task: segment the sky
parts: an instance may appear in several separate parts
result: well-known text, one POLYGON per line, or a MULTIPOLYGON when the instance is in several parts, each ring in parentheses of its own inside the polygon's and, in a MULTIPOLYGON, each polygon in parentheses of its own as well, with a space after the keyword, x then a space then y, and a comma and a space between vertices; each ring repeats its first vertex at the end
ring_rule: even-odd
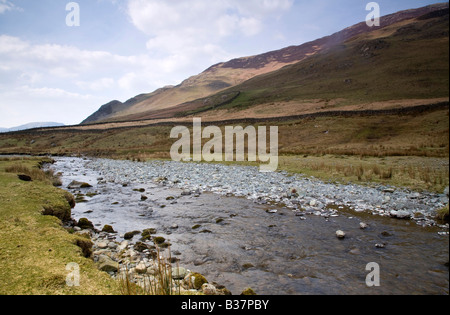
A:
MULTIPOLYGON (((254 55, 294 45, 299 45, 334 33, 354 24, 364 21, 370 12, 365 9, 370 0, 154 0, 0 0, 0 127, 8 128, 32 122, 58 122, 70 125, 78 124, 105 104, 113 100, 125 101, 139 94, 152 92, 157 89, 169 85, 177 85, 189 77, 200 73, 214 64, 235 58, 254 55)), ((378 0, 382 15, 432 4, 441 1, 413 0, 378 0)))

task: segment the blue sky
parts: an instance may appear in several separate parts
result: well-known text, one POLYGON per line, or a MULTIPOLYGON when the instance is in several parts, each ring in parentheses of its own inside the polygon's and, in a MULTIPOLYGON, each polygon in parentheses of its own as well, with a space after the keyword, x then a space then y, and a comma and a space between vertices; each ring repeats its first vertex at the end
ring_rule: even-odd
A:
MULTIPOLYGON (((185 79, 201 72, 213 64, 239 57, 253 55, 294 45, 298 45, 333 33, 364 20, 367 16, 366 5, 372 1, 352 0, 186 0, 75 0, 80 8, 80 26, 70 27, 66 25, 66 5, 72 1, 60 0, 0 0, 0 127, 10 127, 36 121, 55 121, 67 124, 77 124, 104 104, 115 99, 124 101, 138 94, 151 92, 160 87, 179 84, 185 79)), ((382 15, 406 9, 415 8, 438 2, 422 0, 375 1, 380 5, 382 15)))

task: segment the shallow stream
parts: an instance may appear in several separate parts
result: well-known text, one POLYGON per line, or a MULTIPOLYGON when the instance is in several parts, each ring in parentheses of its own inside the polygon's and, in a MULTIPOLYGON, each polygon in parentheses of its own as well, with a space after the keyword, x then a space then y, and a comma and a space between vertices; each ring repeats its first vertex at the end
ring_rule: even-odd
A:
POLYGON ((436 227, 421 227, 409 220, 401 220, 353 211, 343 206, 335 205, 339 211, 337 216, 301 215, 281 205, 268 204, 262 205, 241 197, 227 196, 210 193, 193 194, 182 196, 182 189, 168 187, 152 182, 143 184, 130 178, 129 183, 125 185, 104 180, 105 175, 89 167, 90 160, 78 158, 58 158, 52 169, 62 173, 63 189, 74 180, 91 184, 93 188, 83 189, 67 189, 75 194, 81 193, 86 202, 78 203, 72 214, 75 219, 88 218, 99 230, 106 224, 112 225, 118 233, 118 241, 122 240, 120 236, 127 232, 155 228, 158 236, 164 236, 172 245, 170 253, 180 259, 180 266, 199 272, 209 280, 225 285, 233 294, 238 294, 250 286, 259 294, 291 295, 304 294, 449 294, 449 237, 438 233, 446 230, 436 227), (365 267, 373 261, 380 266, 380 287, 370 287, 366 286, 366 278, 371 271, 365 267), (336 237, 336 230, 346 231, 346 238, 341 240, 336 237), (370 226, 364 230, 360 229, 361 221, 370 226), (376 244, 383 244, 384 248, 377 248, 376 244))

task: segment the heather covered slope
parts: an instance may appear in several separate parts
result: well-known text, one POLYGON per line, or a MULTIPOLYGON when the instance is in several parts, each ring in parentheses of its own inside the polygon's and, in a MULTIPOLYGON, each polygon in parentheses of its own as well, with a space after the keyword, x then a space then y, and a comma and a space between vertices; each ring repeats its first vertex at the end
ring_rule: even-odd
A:
POLYGON ((263 112, 267 116, 285 116, 309 112, 326 111, 340 109, 362 109, 404 107, 418 102, 425 103, 448 100, 449 90, 449 61, 448 34, 449 25, 448 8, 418 18, 400 22, 371 33, 359 35, 341 44, 313 56, 304 61, 285 67, 277 71, 256 77, 223 92, 222 95, 239 93, 239 95, 228 102, 220 104, 210 100, 221 99, 214 96, 185 104, 180 108, 186 109, 177 116, 203 114, 212 110, 218 111, 214 115, 226 117, 239 112, 247 117, 263 112), (251 108, 255 109, 252 114, 251 108))
MULTIPOLYGON (((113 101, 103 106, 95 113, 85 120, 83 124, 110 121, 121 121, 157 118, 170 118, 200 108, 199 103, 214 108, 233 99, 233 107, 237 104, 247 105, 262 104, 257 98, 266 99, 269 95, 269 101, 311 100, 348 98, 346 94, 340 95, 341 90, 349 91, 354 100, 372 100, 371 94, 377 94, 376 100, 405 98, 410 99, 414 97, 400 85, 403 95, 391 95, 392 87, 379 96, 378 91, 384 89, 372 76, 376 76, 385 83, 400 78, 415 76, 416 81, 426 80, 430 74, 434 76, 434 68, 430 68, 428 59, 444 58, 448 51, 443 51, 444 44, 448 44, 448 3, 403 11, 383 17, 381 26, 369 28, 364 21, 334 34, 299 46, 289 47, 255 56, 239 58, 212 66, 199 75, 191 77, 176 87, 165 87, 148 94, 142 94, 124 103, 113 101), (388 73, 387 78, 384 69, 389 69, 401 62, 403 67, 395 74, 388 73), (400 56, 412 49, 417 51, 406 60, 400 56), (239 98, 234 98, 236 92, 242 92, 239 98), (428 73, 421 73, 423 68, 427 69, 428 73), (439 46, 439 50, 435 51, 435 46, 439 46), (213 97, 217 92, 220 97, 213 97), (387 43, 384 37, 390 38, 387 43), (380 64, 385 67, 379 69, 380 64), (372 85, 369 89, 366 84, 372 85), (428 54, 428 50, 434 54, 428 54)), ((423 93, 418 93, 421 99, 444 94, 426 90, 427 84, 434 83, 427 81, 422 87, 423 93)), ((447 62, 447 67, 435 64, 443 73, 449 67, 447 62)))

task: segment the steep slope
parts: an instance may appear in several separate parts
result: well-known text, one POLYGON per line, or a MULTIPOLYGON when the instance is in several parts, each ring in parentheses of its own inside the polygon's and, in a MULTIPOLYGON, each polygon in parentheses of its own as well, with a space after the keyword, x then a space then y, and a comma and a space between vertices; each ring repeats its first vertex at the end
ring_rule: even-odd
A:
POLYGON ((177 116, 196 115, 233 118, 240 117, 256 117, 259 113, 263 116, 286 116, 319 111, 334 110, 338 108, 354 109, 387 108, 430 103, 448 100, 449 92, 449 12, 448 8, 433 11, 417 18, 401 21, 373 32, 360 34, 340 44, 325 50, 301 62, 287 66, 277 71, 258 76, 216 95, 184 104, 178 107, 177 116), (239 95, 226 102, 221 101, 220 95, 239 95))
MULTIPOLYGON (((326 37, 298 46, 293 46, 259 55, 235 59, 224 63, 220 63, 209 68, 202 73, 186 80, 178 86, 160 89, 152 93, 138 96, 124 103, 114 101, 103 106, 95 113, 86 119, 83 124, 93 123, 105 121, 116 121, 137 120, 155 117, 170 117, 180 111, 177 107, 182 104, 204 98, 242 83, 250 79, 279 70, 288 65, 292 65, 335 47, 358 35, 372 33, 397 23, 447 8, 449 3, 429 6, 422 8, 403 11, 383 17, 381 27, 369 27, 363 22, 326 37)), ((220 99, 227 99, 228 95, 220 99)))

